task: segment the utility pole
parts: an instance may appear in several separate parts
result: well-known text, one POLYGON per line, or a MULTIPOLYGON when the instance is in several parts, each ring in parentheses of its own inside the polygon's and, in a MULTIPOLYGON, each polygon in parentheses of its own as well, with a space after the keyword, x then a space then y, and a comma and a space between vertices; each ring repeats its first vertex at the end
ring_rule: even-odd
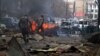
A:
POLYGON ((97 24, 97 28, 99 32, 100 30, 99 31, 100 20, 100 0, 96 0, 95 2, 98 6, 98 13, 97 24))

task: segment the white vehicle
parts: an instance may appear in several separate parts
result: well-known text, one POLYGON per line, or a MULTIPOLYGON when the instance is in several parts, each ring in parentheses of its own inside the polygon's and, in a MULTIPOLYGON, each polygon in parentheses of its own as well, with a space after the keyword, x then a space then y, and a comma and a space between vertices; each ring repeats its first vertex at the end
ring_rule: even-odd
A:
POLYGON ((80 29, 85 28, 88 26, 88 21, 79 21, 79 27, 80 29))
POLYGON ((60 27, 63 28, 71 28, 72 27, 71 22, 67 21, 64 21, 62 22, 60 27))
POLYGON ((7 28, 5 24, 0 24, 0 28, 4 29, 8 29, 7 28))

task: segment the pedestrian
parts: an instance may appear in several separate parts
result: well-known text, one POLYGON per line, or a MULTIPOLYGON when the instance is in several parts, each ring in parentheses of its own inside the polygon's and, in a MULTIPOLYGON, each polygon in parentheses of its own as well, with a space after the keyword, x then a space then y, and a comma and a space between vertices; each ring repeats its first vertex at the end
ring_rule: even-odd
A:
POLYGON ((19 23, 19 27, 23 36, 23 38, 26 44, 27 42, 28 44, 28 38, 30 30, 30 21, 29 21, 27 16, 23 16, 22 18, 21 16, 19 23))
POLYGON ((38 19, 37 22, 37 30, 38 34, 39 34, 44 37, 44 29, 43 29, 44 17, 42 14, 38 19))

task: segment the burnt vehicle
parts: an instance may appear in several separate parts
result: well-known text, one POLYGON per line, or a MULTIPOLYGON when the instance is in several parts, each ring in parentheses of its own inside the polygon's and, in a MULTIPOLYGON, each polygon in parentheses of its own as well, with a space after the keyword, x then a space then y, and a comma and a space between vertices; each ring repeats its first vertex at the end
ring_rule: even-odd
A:
POLYGON ((7 29, 12 30, 17 30, 18 28, 18 24, 19 20, 15 17, 3 17, 1 19, 0 17, 0 22, 1 26, 2 24, 6 26, 7 29))
POLYGON ((14 31, 15 31, 19 30, 18 25, 19 20, 15 17, 4 17, 0 18, 0 23, 1 27, 2 25, 5 26, 4 30, 5 28, 5 32, 14 31))
POLYGON ((90 34, 96 32, 97 32, 97 21, 92 20, 88 21, 90 20, 86 20, 82 21, 79 21, 79 27, 81 31, 82 34, 90 34))
POLYGON ((58 31, 57 24, 56 26, 54 19, 53 21, 53 17, 45 17, 44 20, 45 18, 43 25, 45 35, 50 36, 57 36, 57 29, 58 31))
POLYGON ((59 25, 59 29, 60 33, 58 34, 63 35, 76 34, 76 33, 74 32, 79 31, 78 24, 73 22, 74 21, 70 21, 66 20, 67 21, 62 21, 60 27, 59 25))
POLYGON ((64 21, 61 23, 61 27, 62 29, 66 29, 68 33, 71 30, 72 26, 71 26, 71 23, 69 21, 64 21), (69 31, 68 31, 69 30, 69 31))

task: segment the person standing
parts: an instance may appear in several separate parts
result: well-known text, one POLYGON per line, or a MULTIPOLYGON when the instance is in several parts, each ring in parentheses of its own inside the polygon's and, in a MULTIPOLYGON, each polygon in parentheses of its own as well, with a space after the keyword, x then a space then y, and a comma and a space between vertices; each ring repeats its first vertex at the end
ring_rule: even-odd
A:
POLYGON ((22 16, 24 17, 20 18, 19 25, 19 27, 23 36, 23 38, 26 44, 27 42, 28 44, 28 40, 30 29, 30 23, 31 25, 30 21, 29 21, 27 16, 22 16))
POLYGON ((44 29, 43 29, 44 17, 42 14, 38 19, 37 22, 37 30, 40 35, 44 37, 44 29))

